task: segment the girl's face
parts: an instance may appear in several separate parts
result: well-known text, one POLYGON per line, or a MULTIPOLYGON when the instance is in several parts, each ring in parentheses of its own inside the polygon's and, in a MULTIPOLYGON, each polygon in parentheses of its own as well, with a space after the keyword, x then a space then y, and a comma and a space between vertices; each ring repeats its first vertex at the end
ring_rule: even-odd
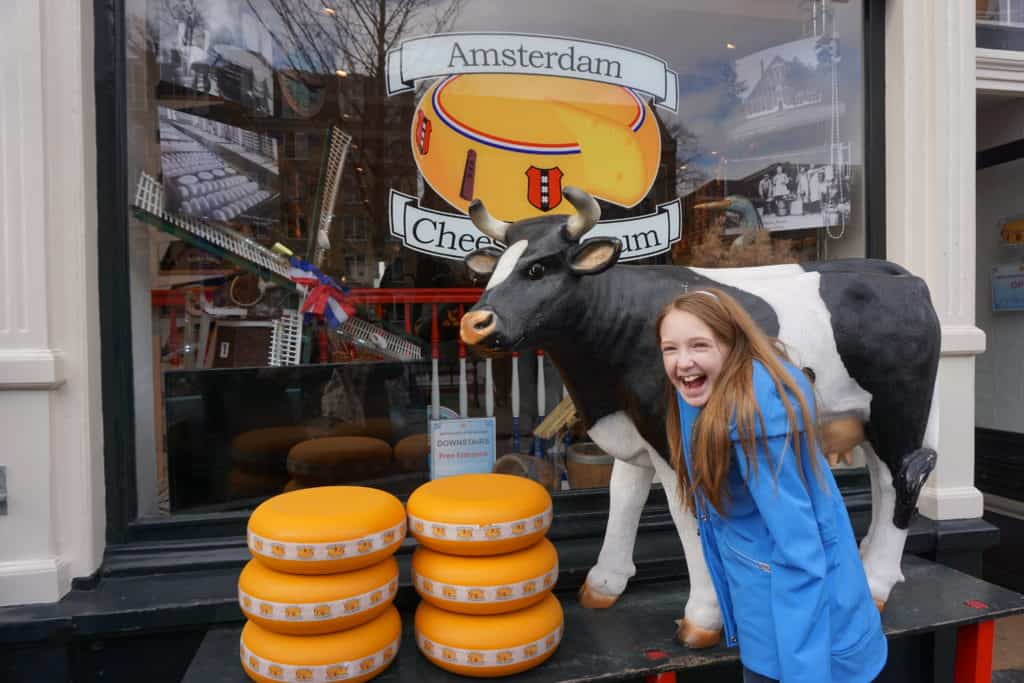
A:
POLYGON ((709 327, 694 315, 675 309, 663 318, 661 329, 661 349, 665 371, 671 383, 680 393, 687 404, 694 407, 701 407, 706 404, 714 388, 730 349, 716 339, 709 327))

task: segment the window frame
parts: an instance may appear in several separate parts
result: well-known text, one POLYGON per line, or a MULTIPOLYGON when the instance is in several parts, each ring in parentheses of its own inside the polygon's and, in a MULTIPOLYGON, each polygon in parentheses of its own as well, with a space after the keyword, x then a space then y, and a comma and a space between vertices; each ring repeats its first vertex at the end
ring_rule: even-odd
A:
MULTIPOLYGON (((249 511, 174 515, 164 518, 139 518, 136 472, 135 425, 129 278, 129 207, 131 190, 127 177, 128 153, 125 0, 94 0, 96 128, 99 236, 98 240, 102 395, 106 497, 106 554, 101 572, 157 572, 181 568, 183 553, 190 565, 239 563, 249 511)), ((864 76, 866 257, 885 257, 885 0, 864 0, 864 76)), ((574 491, 555 496, 555 522, 551 536, 556 544, 562 539, 588 539, 599 548, 607 521, 608 491, 603 489, 574 491)), ((656 487, 645 507, 638 536, 673 526, 663 492, 656 487)), ((869 487, 863 469, 838 476, 850 512, 869 506, 869 487)))

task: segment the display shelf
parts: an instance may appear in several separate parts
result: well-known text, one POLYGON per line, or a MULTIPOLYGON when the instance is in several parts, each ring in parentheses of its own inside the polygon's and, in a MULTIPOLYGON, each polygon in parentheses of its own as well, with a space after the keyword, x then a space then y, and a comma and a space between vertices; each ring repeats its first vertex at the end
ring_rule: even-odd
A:
POLYGON ((330 226, 334 217, 333 213, 339 186, 347 156, 353 137, 336 126, 332 126, 329 131, 327 143, 324 148, 324 156, 321 166, 317 196, 314 203, 315 211, 312 224, 317 229, 309 232, 311 242, 307 249, 307 256, 317 267, 321 266, 327 250, 316 242, 318 235, 328 236, 330 226))
POLYGON ((141 173, 133 206, 133 213, 139 219, 161 230, 209 252, 263 278, 294 289, 299 289, 288 276, 289 270, 287 263, 268 249, 246 237, 224 226, 218 226, 206 221, 168 213, 164 208, 163 188, 159 182, 147 173, 141 173))
POLYGON ((284 310, 280 318, 274 321, 268 358, 268 365, 272 367, 293 366, 301 364, 302 352, 302 315, 294 310, 284 310))
POLYGON ((415 344, 399 336, 358 318, 351 317, 338 328, 338 333, 350 340, 357 346, 393 360, 405 361, 422 360, 422 350, 415 344))

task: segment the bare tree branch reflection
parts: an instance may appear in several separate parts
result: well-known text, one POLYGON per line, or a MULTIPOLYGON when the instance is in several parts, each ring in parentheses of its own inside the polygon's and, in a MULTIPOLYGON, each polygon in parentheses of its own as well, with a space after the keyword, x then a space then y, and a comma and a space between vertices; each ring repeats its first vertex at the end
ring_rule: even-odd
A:
POLYGON ((443 32, 451 29, 466 0, 246 0, 248 7, 269 32, 282 58, 298 78, 305 78, 309 87, 322 87, 322 76, 341 78, 340 89, 341 127, 355 137, 350 153, 351 166, 357 173, 360 202, 373 224, 371 239, 375 250, 380 253, 388 236, 387 205, 389 188, 402 185, 402 177, 415 178, 416 169, 410 151, 396 157, 393 144, 408 137, 407 128, 414 103, 410 94, 388 97, 386 89, 386 62, 388 52, 413 35, 443 32))

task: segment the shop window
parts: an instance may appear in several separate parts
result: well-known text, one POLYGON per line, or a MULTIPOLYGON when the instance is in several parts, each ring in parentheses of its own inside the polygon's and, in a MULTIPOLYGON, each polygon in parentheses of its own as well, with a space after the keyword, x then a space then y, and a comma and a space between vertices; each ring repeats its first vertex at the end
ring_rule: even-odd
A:
POLYGON ((1024 50, 1024 0, 975 0, 977 26, 976 33, 977 46, 983 48, 1013 50, 1024 50))
POLYGON ((1019 0, 976 0, 976 18, 979 23, 988 23, 1024 27, 1024 3, 1019 0))
POLYGON ((593 5, 589 2, 390 1, 367 15, 360 3, 312 3, 295 0, 126 0, 128 122, 125 170, 132 193, 128 225, 138 510, 141 517, 245 509, 283 490, 328 483, 360 483, 405 495, 430 477, 429 424, 442 417, 493 418, 495 455, 499 468, 536 477, 555 491, 606 486, 609 468, 588 441, 554 362, 528 340, 512 354, 489 359, 459 341, 459 320, 485 286, 461 262, 471 249, 488 243, 465 216, 469 201, 478 197, 503 221, 573 211, 561 190, 579 185, 600 200, 605 229, 623 242, 620 267, 769 265, 867 254, 864 41, 864 7, 860 0, 743 0, 725 7, 701 0, 593 5), (330 437, 316 462, 297 459, 294 445, 330 437), (304 315, 311 290, 316 291, 338 305, 304 315), (377 438, 382 447, 365 451, 353 437, 377 438))

